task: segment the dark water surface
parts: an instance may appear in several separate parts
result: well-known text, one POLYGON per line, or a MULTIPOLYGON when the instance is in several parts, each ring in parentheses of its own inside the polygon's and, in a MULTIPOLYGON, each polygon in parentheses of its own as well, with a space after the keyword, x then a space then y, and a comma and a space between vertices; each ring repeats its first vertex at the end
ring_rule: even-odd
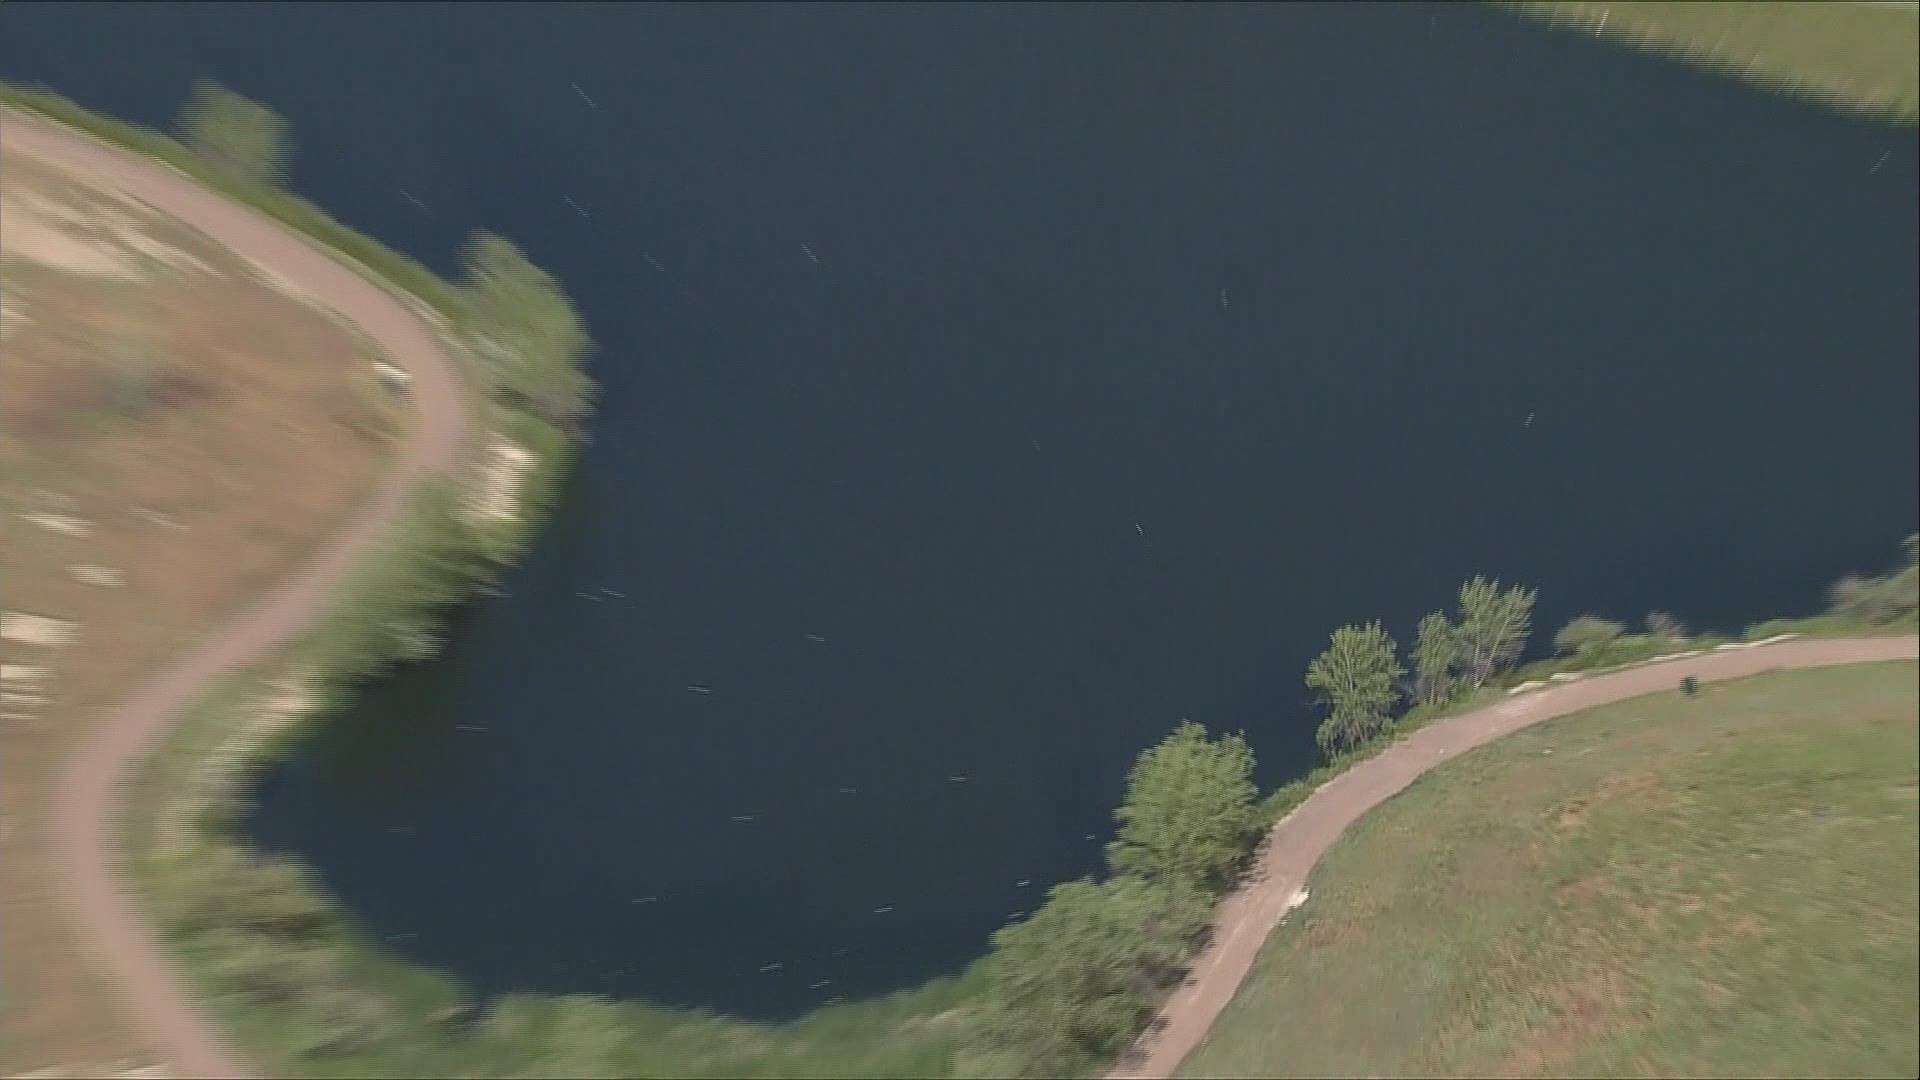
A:
POLYGON ((568 283, 602 344, 603 408, 574 494, 503 600, 481 605, 446 660, 396 677, 264 786, 256 837, 305 858, 394 947, 482 986, 613 992, 755 1016, 788 1016, 828 996, 881 993, 960 968, 1051 883, 1093 870, 1131 757, 1183 717, 1250 733, 1269 783, 1309 765, 1312 721, 1300 673, 1335 624, 1378 616, 1401 635, 1475 571, 1539 585, 1542 631, 1587 608, 1630 619, 1657 607, 1718 628, 1812 607, 1832 577, 1887 562, 1916 521, 1916 139, 1477 7, 471 6, 53 8, 6 3, 0 70, 141 122, 166 123, 194 76, 212 75, 284 112, 300 142, 295 184, 341 218, 443 269, 471 227, 510 234, 568 283))

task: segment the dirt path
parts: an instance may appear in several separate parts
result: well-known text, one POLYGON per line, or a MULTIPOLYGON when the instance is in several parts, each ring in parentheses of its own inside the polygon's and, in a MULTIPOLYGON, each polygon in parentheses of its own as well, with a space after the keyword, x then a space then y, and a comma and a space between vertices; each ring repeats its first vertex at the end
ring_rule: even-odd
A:
POLYGON ((1711 683, 1772 670, 1920 657, 1920 638, 1910 637, 1796 641, 1711 652, 1561 684, 1430 725, 1325 784, 1272 829, 1248 883, 1220 903, 1213 928, 1213 942, 1196 960, 1188 980, 1170 999, 1149 1030, 1109 1076, 1110 1080, 1169 1077, 1200 1042, 1247 974, 1266 939, 1287 912, 1289 899, 1303 886, 1315 864, 1345 828, 1438 763, 1508 733, 1546 719, 1650 693, 1677 689, 1684 675, 1711 683))
POLYGON ((354 321, 411 375, 416 411, 396 468, 348 525, 303 567, 234 621, 197 643, 98 723, 69 763, 55 796, 53 849, 80 948, 110 979, 129 1022, 181 1077, 241 1077, 249 1072, 192 1004, 116 864, 118 796, 133 768, 188 706, 218 678, 254 661, 314 623, 343 577, 387 534, 418 482, 453 463, 469 423, 464 389, 431 328, 395 298, 265 216, 207 190, 182 173, 50 124, 0 109, 0 134, 8 148, 32 155, 173 215, 354 321))

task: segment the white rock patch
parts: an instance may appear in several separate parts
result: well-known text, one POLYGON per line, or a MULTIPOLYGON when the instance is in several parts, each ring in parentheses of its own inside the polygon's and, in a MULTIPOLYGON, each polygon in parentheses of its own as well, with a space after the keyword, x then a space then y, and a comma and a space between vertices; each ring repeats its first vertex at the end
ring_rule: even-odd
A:
POLYGON ((26 613, 9 612, 0 615, 0 639, 43 648, 63 648, 78 636, 79 624, 70 621, 26 613))

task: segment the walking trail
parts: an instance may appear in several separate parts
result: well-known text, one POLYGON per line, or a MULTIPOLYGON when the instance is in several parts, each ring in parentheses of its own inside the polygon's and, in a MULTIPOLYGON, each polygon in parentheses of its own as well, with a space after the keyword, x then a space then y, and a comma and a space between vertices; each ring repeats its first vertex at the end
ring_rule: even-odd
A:
POLYGON ((401 301, 276 222, 205 188, 184 174, 50 123, 2 109, 4 144, 168 213, 271 272, 286 286, 339 311, 384 348, 390 361, 410 373, 414 411, 396 466, 366 505, 299 570, 225 627, 210 633, 104 717, 70 760, 55 795, 53 849, 80 948, 109 977, 130 1024, 165 1058, 176 1076, 245 1077, 249 1071, 195 1007, 116 863, 119 796, 135 765, 214 681, 264 656, 316 622, 345 576, 389 533, 420 482, 452 465, 470 424, 465 389, 431 327, 401 301))
POLYGON ((1292 907, 1315 864, 1345 828, 1429 769, 1472 748, 1539 721, 1650 693, 1678 689, 1682 677, 1691 676, 1705 683, 1753 675, 1766 671, 1920 657, 1920 637, 1901 637, 1791 641, 1706 652, 1564 683, 1429 725, 1325 784, 1272 829, 1245 884, 1218 905, 1209 946, 1196 958, 1187 980, 1171 997, 1140 1040, 1124 1056, 1108 1080, 1143 1080, 1169 1077, 1201 1041, 1246 976, 1267 937, 1292 907))

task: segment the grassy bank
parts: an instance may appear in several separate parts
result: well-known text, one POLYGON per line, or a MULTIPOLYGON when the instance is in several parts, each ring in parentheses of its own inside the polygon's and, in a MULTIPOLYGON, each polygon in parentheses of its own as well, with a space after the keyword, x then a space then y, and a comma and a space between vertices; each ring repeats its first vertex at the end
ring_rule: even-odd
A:
POLYGON ((1920 1064, 1915 1024, 1920 984, 1914 881, 1920 875, 1915 666, 1911 662, 1775 673, 1711 687, 1696 698, 1666 693, 1546 721, 1444 764, 1362 820, 1335 844, 1311 879, 1309 904, 1271 938, 1239 995, 1183 1070, 1189 1076, 1365 1075, 1913 1075, 1920 1064))
POLYGON ((1556 26, 1594 33, 1732 74, 1772 89, 1810 97, 1836 108, 1907 125, 1920 121, 1920 24, 1911 6, 1838 2, 1564 2, 1527 1, 1505 5, 1556 26))

